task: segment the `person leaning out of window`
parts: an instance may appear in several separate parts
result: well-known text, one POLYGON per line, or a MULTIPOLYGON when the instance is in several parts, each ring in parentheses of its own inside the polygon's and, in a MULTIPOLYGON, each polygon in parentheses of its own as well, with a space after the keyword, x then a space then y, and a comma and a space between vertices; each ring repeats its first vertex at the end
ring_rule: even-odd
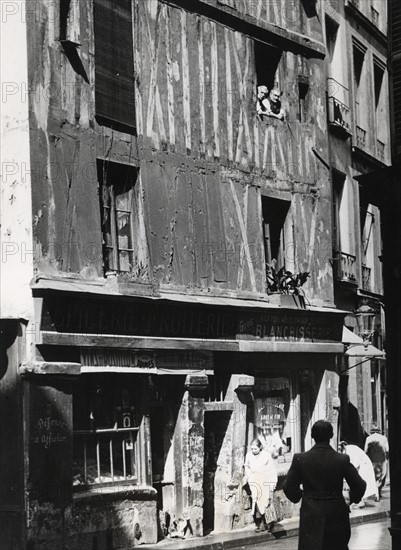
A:
POLYGON ((285 115, 284 111, 282 107, 280 98, 282 94, 277 88, 271 89, 269 94, 267 87, 263 85, 258 86, 257 95, 257 112, 262 119, 266 116, 276 118, 280 120, 285 120, 285 115))

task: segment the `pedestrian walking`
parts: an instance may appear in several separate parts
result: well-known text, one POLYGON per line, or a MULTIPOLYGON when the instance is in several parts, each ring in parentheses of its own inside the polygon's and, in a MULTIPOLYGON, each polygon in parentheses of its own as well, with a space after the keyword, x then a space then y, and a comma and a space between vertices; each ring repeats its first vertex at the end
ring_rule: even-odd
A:
POLYGON ((373 465, 366 453, 359 447, 357 445, 349 444, 342 440, 339 445, 339 451, 346 454, 350 457, 351 464, 355 467, 359 474, 366 483, 366 489, 360 503, 352 505, 357 508, 364 508, 366 505, 365 501, 369 496, 374 496, 376 501, 378 501, 378 492, 373 465))
POLYGON ((273 459, 270 453, 264 449, 260 439, 254 439, 251 443, 250 450, 247 454, 245 460, 245 483, 247 482, 251 491, 252 503, 252 512, 257 531, 267 530, 271 530, 277 518, 275 512, 273 500, 273 492, 277 483, 277 474, 273 459))
POLYGON ((336 452, 330 445, 329 441, 333 436, 333 429, 331 424, 324 420, 319 420, 312 426, 312 437, 315 441, 315 445, 307 452, 294 455, 292 463, 283 487, 284 492, 289 500, 296 503, 302 499, 300 515, 300 522, 298 550, 348 550, 348 543, 351 535, 349 516, 349 508, 343 496, 343 484, 344 478, 350 488, 350 502, 359 502, 366 490, 366 483, 359 475, 355 468, 351 463, 348 455, 336 452))
POLYGON ((389 444, 386 436, 381 433, 377 425, 373 425, 370 433, 365 442, 365 452, 371 461, 374 469, 375 477, 378 490, 378 500, 380 500, 382 496, 382 490, 385 484, 387 475, 388 466, 389 444))

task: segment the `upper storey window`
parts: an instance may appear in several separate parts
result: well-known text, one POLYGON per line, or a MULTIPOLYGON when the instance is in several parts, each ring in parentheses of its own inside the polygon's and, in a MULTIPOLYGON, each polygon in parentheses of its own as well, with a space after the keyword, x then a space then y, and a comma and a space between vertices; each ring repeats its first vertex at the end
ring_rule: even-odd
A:
POLYGON ((386 162, 388 154, 387 148, 388 142, 388 92, 386 84, 386 70, 385 63, 377 57, 373 55, 373 70, 375 115, 376 137, 376 157, 382 162, 386 162))
POLYGON ((367 77, 366 60, 365 60, 367 48, 353 36, 353 65, 354 87, 355 108, 356 128, 356 145, 363 149, 368 145, 369 136, 367 136, 367 130, 369 126, 369 110, 368 112, 369 99, 367 77))
POLYGON ((267 270, 271 267, 279 269, 282 267, 287 267, 286 262, 286 244, 291 248, 291 240, 288 229, 290 224, 289 213, 290 202, 263 196, 262 196, 262 214, 263 232, 265 259, 267 270))
POLYGON ((106 271, 110 271, 134 273, 140 270, 139 256, 140 252, 138 224, 138 212, 137 199, 135 191, 135 185, 137 178, 137 170, 133 167, 117 163, 98 160, 98 177, 101 189, 102 223, 104 246, 105 265, 106 271))
POLYGON ((60 10, 59 19, 60 27, 59 31, 60 33, 59 37, 62 42, 69 42, 79 46, 80 42, 80 19, 79 2, 68 0, 60 0, 60 10))
POLYGON ((257 98, 256 109, 258 114, 262 117, 272 117, 280 120, 284 120, 285 114, 282 104, 281 99, 282 94, 280 86, 280 79, 278 67, 282 53, 282 51, 255 40, 254 46, 255 56, 255 65, 257 85, 257 98))
POLYGON ((122 126, 129 131, 135 128, 135 106, 133 46, 132 6, 130 0, 94 0, 95 65, 95 91, 96 113, 99 122, 116 127, 122 126))

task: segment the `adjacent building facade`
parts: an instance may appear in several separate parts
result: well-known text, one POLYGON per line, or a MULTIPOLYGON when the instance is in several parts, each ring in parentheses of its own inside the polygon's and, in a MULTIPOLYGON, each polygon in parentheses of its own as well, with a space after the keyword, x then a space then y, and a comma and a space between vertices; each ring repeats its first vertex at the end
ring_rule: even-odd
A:
POLYGON ((375 328, 371 342, 376 349, 359 348, 351 342, 344 356, 341 381, 341 438, 363 445, 366 436, 374 423, 387 433, 386 404, 386 376, 384 350, 385 336, 382 264, 382 224, 378 182, 388 180, 385 170, 391 163, 390 123, 387 54, 387 6, 385 2, 348 1, 344 3, 333 1, 325 4, 325 26, 327 53, 327 80, 330 162, 332 172, 334 289, 336 306, 351 313, 345 318, 345 326, 357 335, 359 331, 355 314, 361 306, 370 308, 376 313, 375 328))
POLYGON ((251 521, 249 498, 242 484, 244 455, 254 435, 262 439, 274 456, 280 476, 274 502, 281 518, 295 513, 280 489, 294 453, 311 447, 310 427, 319 417, 331 420, 338 438, 355 407, 361 432, 377 421, 385 428, 380 361, 356 365, 357 359, 344 357, 343 326, 355 329, 354 311, 362 297, 381 312, 380 211, 364 194, 364 178, 389 162, 390 143, 386 128, 385 24, 381 20, 373 37, 357 22, 354 7, 336 8, 334 15, 315 2, 217 0, 90 0, 50 2, 41 0, 32 7, 23 2, 4 3, 4 38, 10 45, 16 62, 3 90, 2 267, 1 431, 10 444, 2 452, 0 476, 2 544, 11 549, 132 547, 168 536, 199 536, 212 531, 236 529, 251 521), (310 273, 300 292, 304 300, 272 293, 272 266, 295 274, 310 273), (257 115, 257 86, 280 89, 285 121, 257 115), (353 64, 337 66, 345 43, 354 49, 353 64), (373 63, 373 74, 364 63, 373 63))

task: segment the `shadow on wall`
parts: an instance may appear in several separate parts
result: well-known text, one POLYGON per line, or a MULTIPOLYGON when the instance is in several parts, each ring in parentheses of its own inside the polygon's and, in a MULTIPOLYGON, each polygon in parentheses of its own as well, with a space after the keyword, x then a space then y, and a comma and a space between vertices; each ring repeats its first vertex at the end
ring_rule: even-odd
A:
POLYGON ((300 412, 301 410, 301 441, 302 451, 305 451, 305 440, 311 424, 311 420, 317 404, 320 389, 324 373, 323 369, 317 371, 310 369, 304 369, 299 372, 300 412))
POLYGON ((210 411, 205 413, 205 419, 204 423, 205 429, 204 473, 203 488, 204 499, 203 510, 203 528, 204 536, 215 529, 215 513, 216 485, 215 481, 219 457, 228 428, 231 419, 232 411, 210 411))
POLYGON ((152 476, 153 486, 157 492, 157 537, 159 541, 167 536, 180 538, 184 538, 188 530, 192 529, 187 520, 176 516, 176 508, 182 489, 182 479, 177 473, 179 469, 178 462, 180 454, 180 449, 176 448, 181 439, 179 435, 180 429, 180 412, 185 390, 184 386, 185 376, 175 375, 151 376, 150 381, 150 389, 149 402, 152 457, 152 476))
POLYGON ((341 402, 340 431, 340 440, 344 440, 351 444, 357 445, 363 449, 367 435, 368 435, 363 428, 358 409, 348 400, 348 376, 341 376, 339 389, 341 402))
POLYGON ((2 506, 0 512, 0 548, 18 550, 25 549, 23 471, 22 423, 21 416, 21 379, 17 369, 21 361, 19 341, 23 335, 23 325, 20 319, 1 319, 0 324, 0 437, 1 444, 0 461, 0 498, 2 506))

